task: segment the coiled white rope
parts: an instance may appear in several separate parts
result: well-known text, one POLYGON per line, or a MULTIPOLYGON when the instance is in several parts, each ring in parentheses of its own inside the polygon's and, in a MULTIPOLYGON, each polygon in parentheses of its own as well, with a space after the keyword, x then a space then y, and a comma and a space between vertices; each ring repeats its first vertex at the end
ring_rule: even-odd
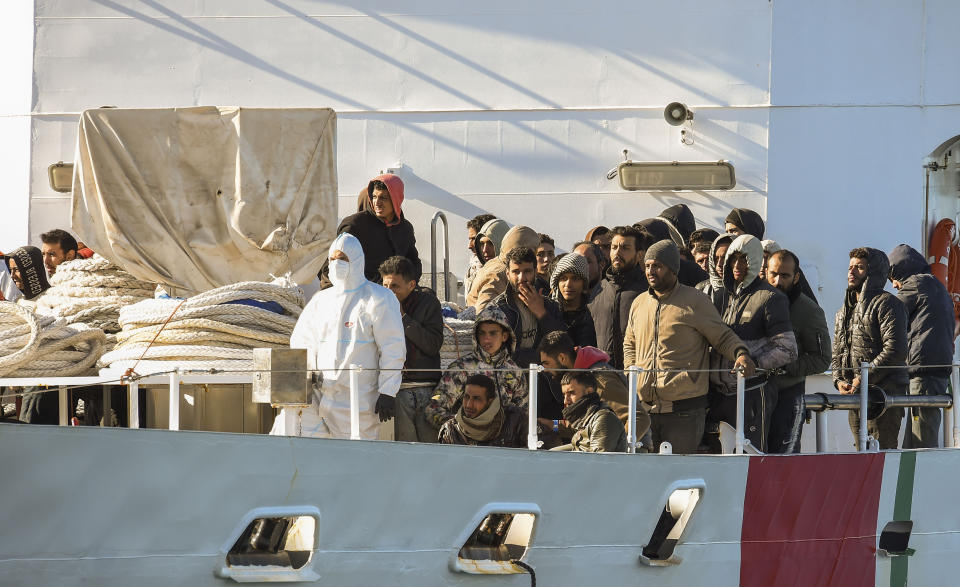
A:
POLYGON ((474 328, 475 324, 473 320, 462 320, 454 318, 444 318, 444 339, 440 350, 441 368, 446 368, 450 363, 474 350, 474 328))
POLYGON ((119 332, 121 328, 118 321, 121 308, 154 297, 154 284, 136 279, 118 266, 98 255, 88 259, 77 259, 60 264, 50 279, 51 287, 37 300, 37 313, 51 316, 69 324, 84 324, 102 329, 109 334, 119 332))
POLYGON ((271 282, 243 282, 213 289, 183 300, 167 299, 151 299, 127 306, 120 311, 118 322, 122 329, 117 335, 117 347, 101 357, 99 365, 113 372, 132 368, 141 373, 167 371, 174 367, 184 370, 192 369, 245 371, 253 368, 253 349, 260 347, 286 348, 297 320, 306 302, 303 292, 286 278, 271 282), (284 314, 239 302, 246 300, 277 303, 284 314))
POLYGON ((103 352, 106 340, 103 330, 80 324, 71 325, 62 320, 57 320, 49 316, 39 315, 12 302, 0 302, 0 377, 11 377, 74 376, 90 374, 94 364, 103 352))

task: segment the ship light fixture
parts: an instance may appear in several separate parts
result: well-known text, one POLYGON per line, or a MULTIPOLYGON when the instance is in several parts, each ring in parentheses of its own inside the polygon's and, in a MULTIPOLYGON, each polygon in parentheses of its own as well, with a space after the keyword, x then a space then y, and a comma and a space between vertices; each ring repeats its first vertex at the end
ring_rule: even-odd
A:
POLYGON ((735 188, 736 182, 734 166, 728 161, 723 160, 712 162, 644 162, 627 160, 619 164, 617 171, 621 187, 626 190, 635 191, 725 190, 735 188))
POLYGON ((74 164, 61 161, 48 167, 48 177, 50 188, 57 192, 64 193, 68 193, 72 191, 72 187, 74 164))

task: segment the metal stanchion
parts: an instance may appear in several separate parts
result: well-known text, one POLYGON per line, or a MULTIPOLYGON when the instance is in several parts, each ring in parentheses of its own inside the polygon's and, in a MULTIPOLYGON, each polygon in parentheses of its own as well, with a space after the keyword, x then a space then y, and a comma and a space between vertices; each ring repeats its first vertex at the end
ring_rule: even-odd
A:
POLYGON ((745 403, 745 380, 742 369, 737 368, 737 390, 736 425, 735 454, 743 454, 745 442, 745 419, 744 415, 745 403))
POLYGON ((359 366, 351 363, 349 366, 350 371, 349 378, 350 408, 350 436, 351 440, 356 440, 360 439, 359 395, 359 366))
POLYGON ((538 377, 541 367, 535 364, 529 364, 529 383, 528 406, 528 433, 527 444, 529 450, 537 450, 539 445, 537 430, 537 410, 538 388, 538 377))
POLYGON ((59 426, 65 426, 69 425, 69 394, 66 386, 59 386, 58 394, 59 402, 59 426))
POLYGON ((822 453, 827 452, 827 440, 828 436, 827 425, 827 412, 819 411, 815 413, 816 437, 816 453, 822 453))
POLYGON ((111 388, 108 384, 101 387, 102 405, 102 416, 100 425, 103 427, 108 427, 112 425, 111 413, 112 405, 112 399, 111 388))
POLYGON ((140 427, 139 416, 139 385, 137 381, 132 381, 127 385, 128 403, 128 427, 132 429, 136 429, 140 427))
POLYGON ((175 370, 169 374, 169 419, 168 430, 179 430, 180 424, 180 374, 178 369, 175 370))
POLYGON ((627 453, 635 453, 637 441, 636 432, 637 398, 638 377, 639 369, 635 364, 628 368, 628 409, 627 432, 627 453))
POLYGON ((868 386, 869 369, 870 363, 866 362, 862 362, 860 372, 861 381, 860 390, 859 430, 858 433, 858 451, 863 452, 867 451, 868 421, 868 401, 869 397, 868 386))
POLYGON ((951 378, 952 377, 951 385, 952 389, 953 403, 951 410, 953 417, 953 423, 952 438, 954 447, 960 447, 960 404, 960 376, 960 365, 956 364, 952 366, 951 378))

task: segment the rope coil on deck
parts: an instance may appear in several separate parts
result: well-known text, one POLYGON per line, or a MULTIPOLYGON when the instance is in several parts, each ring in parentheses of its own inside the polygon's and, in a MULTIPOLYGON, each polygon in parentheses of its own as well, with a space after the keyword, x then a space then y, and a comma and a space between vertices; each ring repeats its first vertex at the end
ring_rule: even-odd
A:
POLYGON ((112 334, 121 330, 118 318, 122 307, 153 298, 155 286, 151 283, 139 280, 98 254, 89 259, 77 259, 61 263, 50 278, 51 287, 38 299, 37 312, 57 318, 68 324, 83 324, 103 330, 108 336, 108 342, 113 343, 112 334))
POLYGON ((446 368, 450 363, 466 354, 473 352, 474 348, 474 330, 475 324, 473 320, 462 320, 454 318, 444 318, 444 339, 440 350, 441 368, 446 368))
POLYGON ((242 282, 213 289, 183 300, 169 299, 151 299, 127 306, 120 311, 118 322, 122 329, 117 335, 117 346, 101 358, 99 365, 121 371, 133 368, 142 372, 169 370, 173 365, 183 370, 206 370, 245 371, 253 368, 253 349, 265 347, 284 348, 289 346, 290 335, 306 302, 302 291, 287 279, 281 279, 274 283, 258 282, 242 282), (283 313, 248 304, 250 300, 276 304, 283 313))
POLYGON ((102 355, 106 341, 104 331, 81 324, 72 324, 48 316, 36 314, 12 302, 0 302, 0 377, 13 377, 74 376, 91 374, 96 361, 102 355))

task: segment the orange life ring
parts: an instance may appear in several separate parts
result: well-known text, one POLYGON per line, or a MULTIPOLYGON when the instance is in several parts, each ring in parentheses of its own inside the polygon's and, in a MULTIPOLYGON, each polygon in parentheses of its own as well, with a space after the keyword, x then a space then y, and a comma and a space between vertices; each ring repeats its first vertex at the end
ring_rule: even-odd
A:
POLYGON ((950 259, 955 230, 955 223, 950 219, 942 219, 936 225, 930 239, 927 260, 931 268, 931 273, 950 290, 950 259))

